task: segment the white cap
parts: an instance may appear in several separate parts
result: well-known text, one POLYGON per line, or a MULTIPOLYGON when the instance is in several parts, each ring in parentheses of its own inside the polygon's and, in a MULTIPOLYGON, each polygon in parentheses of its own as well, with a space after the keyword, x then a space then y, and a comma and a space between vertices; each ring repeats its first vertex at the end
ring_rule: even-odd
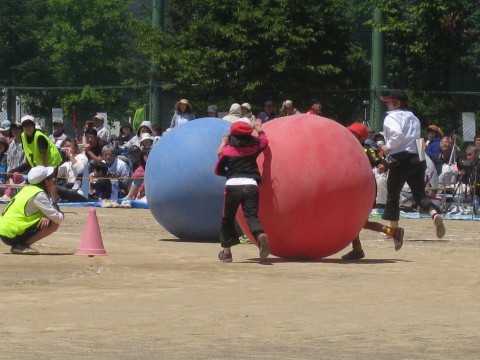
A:
POLYGON ((35 123, 35 120, 33 116, 29 115, 26 115, 21 118, 21 125, 23 125, 26 121, 30 121, 34 123, 35 123))
POLYGON ((155 140, 156 139, 152 136, 147 132, 148 133, 142 133, 141 137, 141 141, 140 141, 141 143, 145 141, 146 140, 151 140, 153 143, 155 140))
POLYGON ((289 108, 293 107, 293 102, 290 100, 285 100, 284 104, 285 106, 285 108, 289 108))
POLYGON ((48 176, 52 175, 54 171, 54 167, 47 167, 40 165, 38 165, 30 170, 28 174, 28 182, 33 185, 39 184, 40 183, 45 180, 48 176))
POLYGON ((6 131, 10 130, 11 124, 9 120, 3 120, 0 124, 0 131, 6 131))
POLYGON ((250 119, 246 117, 241 117, 243 118, 240 118, 236 121, 234 122, 244 122, 251 126, 251 121, 250 119))
POLYGON ((96 114, 94 117, 94 119, 97 119, 103 121, 105 120, 104 116, 100 114, 96 114))

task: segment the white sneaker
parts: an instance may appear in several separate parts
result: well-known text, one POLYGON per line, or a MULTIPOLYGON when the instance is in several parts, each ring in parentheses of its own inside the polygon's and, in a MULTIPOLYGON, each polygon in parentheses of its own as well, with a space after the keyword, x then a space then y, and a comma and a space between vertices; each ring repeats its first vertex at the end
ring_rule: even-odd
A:
POLYGON ((1 198, 0 196, 0 201, 11 201, 11 198, 9 196, 5 195, 4 194, 1 198))
POLYGON ((120 205, 120 207, 125 208, 132 208, 132 203, 130 199, 124 199, 120 205))
POLYGON ((120 206, 116 200, 110 200, 111 207, 114 208, 119 208, 120 206))
POLYGON ((38 255, 39 253, 39 251, 30 247, 21 245, 16 245, 10 248, 12 249, 10 250, 12 254, 23 255, 38 255))
POLYGON ((113 207, 111 201, 107 199, 103 200, 103 201, 101 205, 102 208, 111 208, 113 207))

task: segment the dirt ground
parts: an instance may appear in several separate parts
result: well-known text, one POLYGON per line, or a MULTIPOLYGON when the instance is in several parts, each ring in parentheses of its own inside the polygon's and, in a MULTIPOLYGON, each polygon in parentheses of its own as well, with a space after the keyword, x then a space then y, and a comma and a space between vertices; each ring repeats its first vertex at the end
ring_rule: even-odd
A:
POLYGON ((367 258, 357 263, 348 263, 340 260, 341 253, 317 262, 289 262, 274 258, 266 264, 259 263, 255 245, 240 245, 234 249, 234 264, 223 264, 216 260, 219 244, 180 242, 156 223, 148 210, 96 209, 108 257, 90 257, 71 255, 79 245, 88 212, 87 208, 65 208, 67 219, 58 232, 36 246, 43 254, 39 256, 11 256, 8 246, 0 245, 0 359, 379 359, 475 359, 479 357, 480 327, 479 223, 472 221, 446 221, 448 232, 444 241, 433 241, 431 220, 405 220, 406 242, 402 250, 395 252, 392 244, 375 233, 364 231, 362 237, 367 258))

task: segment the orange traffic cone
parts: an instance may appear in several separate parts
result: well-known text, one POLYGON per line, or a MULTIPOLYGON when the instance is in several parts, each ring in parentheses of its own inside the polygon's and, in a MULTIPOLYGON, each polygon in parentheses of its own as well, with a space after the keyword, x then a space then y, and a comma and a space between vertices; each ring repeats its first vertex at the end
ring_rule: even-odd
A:
POLYGON ((90 209, 87 220, 85 226, 84 231, 80 245, 77 250, 76 255, 101 256, 106 255, 106 251, 103 244, 101 233, 95 209, 90 209))

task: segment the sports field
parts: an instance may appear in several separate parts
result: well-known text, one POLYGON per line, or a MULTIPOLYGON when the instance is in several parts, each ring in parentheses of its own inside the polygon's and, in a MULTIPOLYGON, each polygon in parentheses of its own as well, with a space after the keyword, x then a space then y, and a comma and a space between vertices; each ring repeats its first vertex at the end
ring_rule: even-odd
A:
POLYGON ((8 246, 0 245, 0 359, 371 359, 478 359, 480 335, 480 223, 472 221, 446 221, 448 233, 443 241, 434 241, 431 220, 403 220, 406 231, 404 248, 398 252, 377 233, 363 231, 362 236, 367 258, 357 263, 348 263, 340 260, 341 253, 317 262, 288 262, 273 257, 269 263, 259 264, 255 245, 240 245, 234 249, 234 264, 224 264, 216 260, 219 244, 179 242, 154 221, 148 210, 96 209, 108 257, 91 257, 70 255, 79 244, 88 212, 87 208, 65 208, 67 218, 58 232, 35 247, 43 253, 37 256, 10 255, 8 246))

